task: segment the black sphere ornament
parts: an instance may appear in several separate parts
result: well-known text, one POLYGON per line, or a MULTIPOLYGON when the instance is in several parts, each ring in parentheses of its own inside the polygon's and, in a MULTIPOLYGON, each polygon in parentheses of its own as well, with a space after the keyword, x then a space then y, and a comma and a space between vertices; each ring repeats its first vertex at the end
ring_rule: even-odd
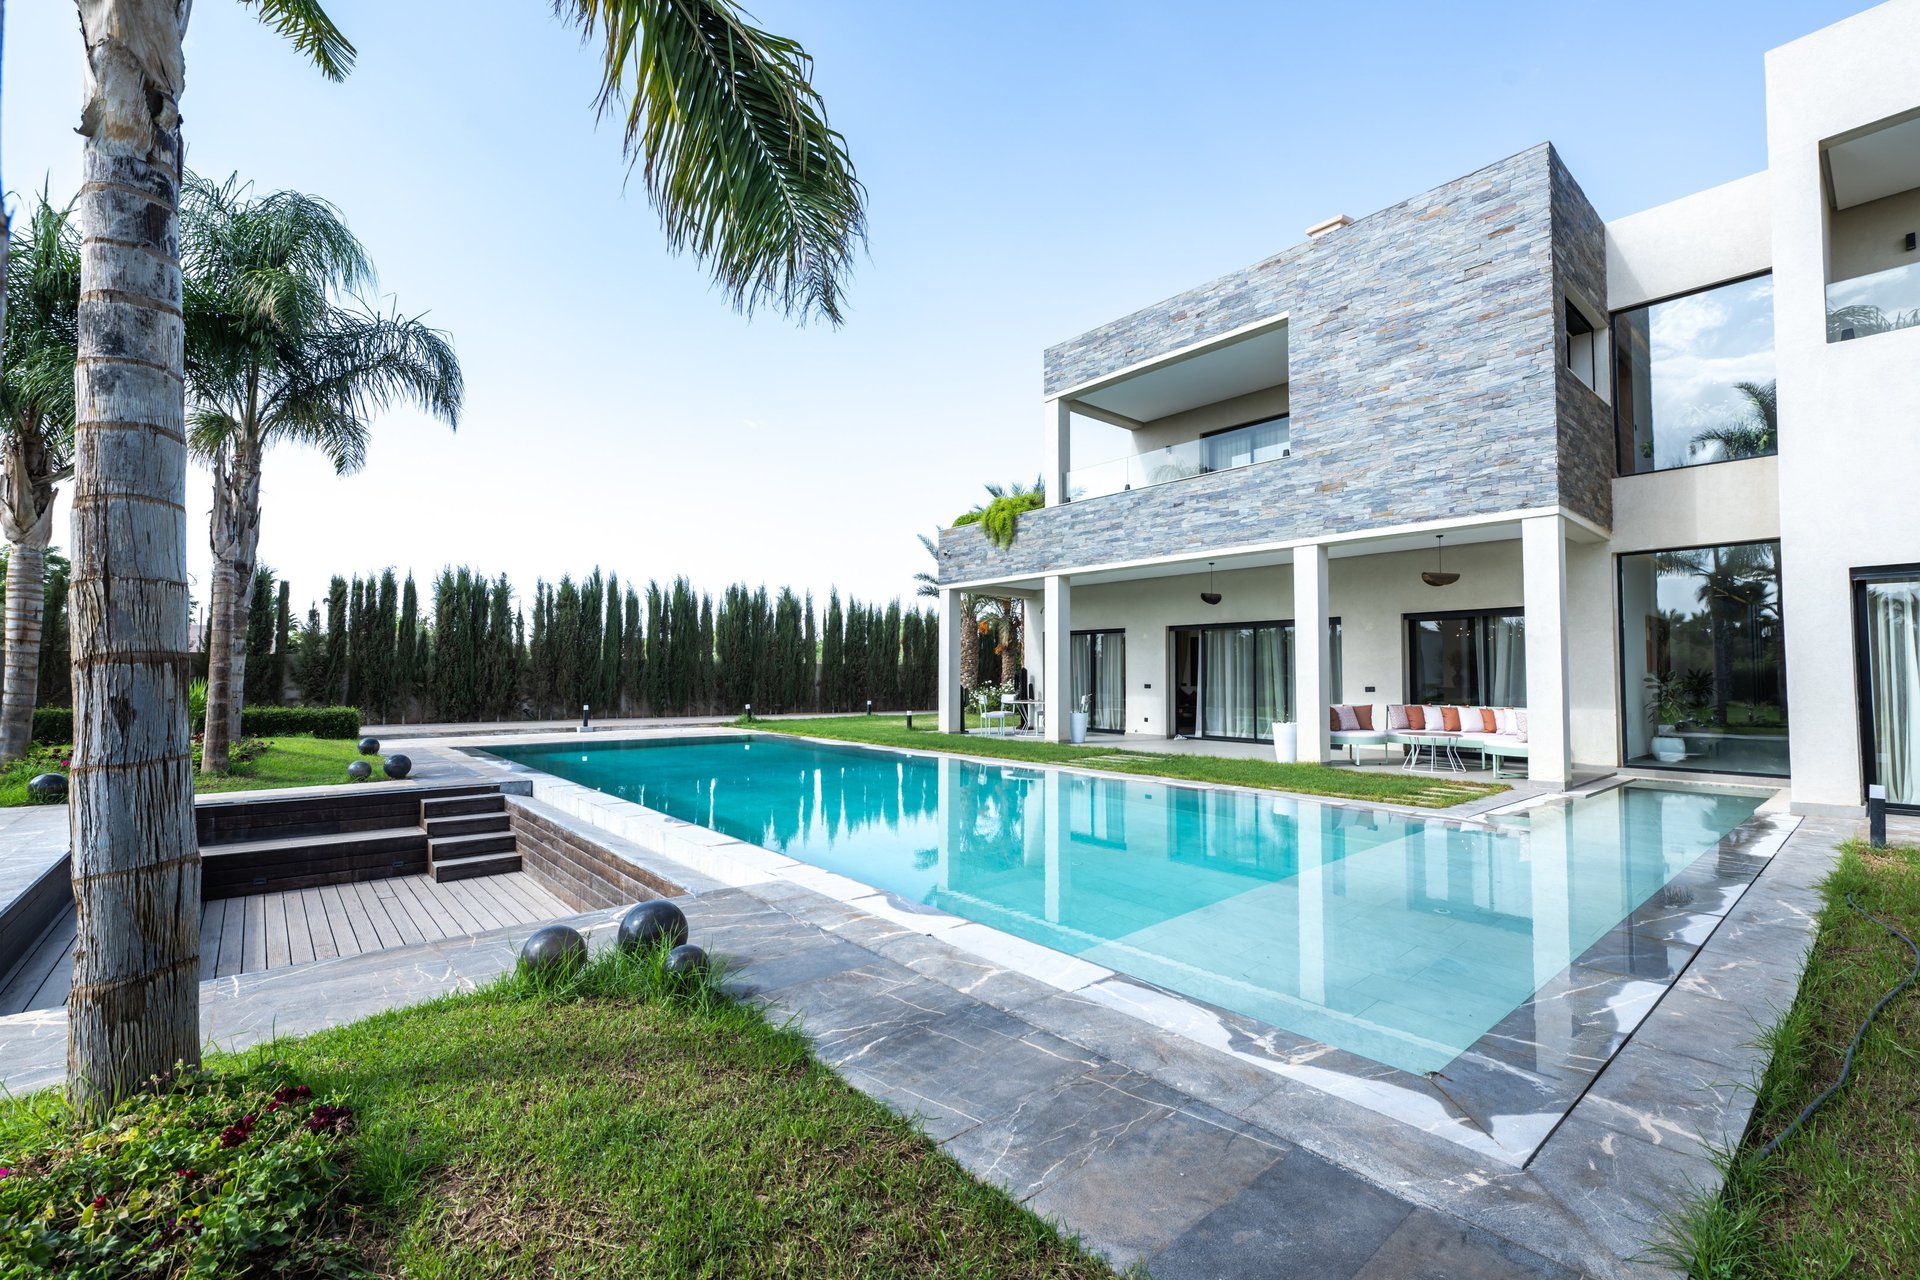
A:
POLYGON ((686 919, 678 906, 663 900, 654 900, 641 903, 629 910, 622 919, 618 933, 618 945, 625 952, 655 947, 661 939, 669 939, 671 946, 678 947, 686 943, 688 936, 686 919))
POLYGON ((380 743, 378 739, 371 736, 360 738, 358 745, 358 749, 361 755, 373 755, 380 752, 380 743))
POLYGON ((577 931, 565 925, 549 925, 533 933, 522 947, 520 961, 527 969, 541 973, 569 971, 586 963, 588 949, 584 937, 577 931))
POLYGON ((406 754, 394 753, 386 756, 383 762, 383 770, 390 779, 404 779, 411 772, 412 762, 406 754))
POLYGON ((666 974, 676 977, 688 977, 705 972, 708 967, 708 957, 702 948, 690 944, 675 946, 668 954, 664 966, 666 974))
POLYGON ((353 760, 347 767, 346 771, 349 779, 356 782, 369 780, 372 773, 372 767, 366 760, 353 760))
POLYGON ((47 772, 35 776, 28 782, 28 791, 30 798, 39 803, 55 803, 63 801, 67 798, 69 787, 67 776, 56 772, 47 772))

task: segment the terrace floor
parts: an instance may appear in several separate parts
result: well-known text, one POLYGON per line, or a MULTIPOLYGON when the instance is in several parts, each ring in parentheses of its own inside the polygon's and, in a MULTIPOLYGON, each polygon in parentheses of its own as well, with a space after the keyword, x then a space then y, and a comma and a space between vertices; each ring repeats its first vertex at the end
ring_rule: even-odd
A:
MULTIPOLYGON (((569 915, 574 911, 525 871, 442 884, 424 874, 212 900, 203 905, 200 950, 202 980, 261 972, 421 943, 462 937, 569 915)), ((0 1016, 64 1005, 71 983, 76 920, 71 910, 48 927, 0 992, 0 1016)))

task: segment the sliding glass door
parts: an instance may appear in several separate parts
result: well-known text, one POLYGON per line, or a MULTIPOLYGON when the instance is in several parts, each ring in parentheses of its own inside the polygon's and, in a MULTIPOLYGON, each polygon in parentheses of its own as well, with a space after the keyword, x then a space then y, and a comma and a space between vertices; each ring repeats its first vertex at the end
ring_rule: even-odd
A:
POLYGON ((1858 573, 1855 584, 1862 727, 1866 783, 1885 786, 1888 804, 1910 810, 1920 809, 1920 628, 1920 568, 1858 573))
POLYGON ((1075 632, 1071 637, 1071 649, 1074 710, 1086 705, 1089 711, 1089 728, 1094 731, 1119 733, 1125 731, 1125 634, 1123 630, 1075 632))
MULTIPOLYGON (((1271 741, 1273 722, 1295 720, 1292 678, 1295 636, 1292 622, 1282 621, 1175 628, 1172 637, 1175 684, 1175 711, 1173 728, 1175 735, 1253 741, 1271 741)), ((1334 700, 1338 701, 1341 675, 1339 620, 1330 621, 1332 661, 1330 680, 1334 700)))
POLYGON ((1408 702, 1441 705, 1512 707, 1526 706, 1525 623, 1521 609, 1420 615, 1407 617, 1409 670, 1407 688, 1408 702))

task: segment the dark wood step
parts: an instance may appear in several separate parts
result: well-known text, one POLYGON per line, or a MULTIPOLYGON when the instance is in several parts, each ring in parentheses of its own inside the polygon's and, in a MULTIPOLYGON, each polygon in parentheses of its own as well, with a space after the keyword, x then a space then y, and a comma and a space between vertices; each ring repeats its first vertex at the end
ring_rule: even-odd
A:
POLYGON ((479 854, 512 851, 517 849, 516 836, 510 831, 502 831, 433 838, 429 843, 429 857, 434 862, 456 859, 479 854))
POLYGON ((347 880, 361 880, 425 872, 428 859, 428 843, 424 831, 416 825, 375 831, 357 831, 230 843, 202 850, 203 895, 208 898, 226 897, 347 880))
POLYGON ((517 872, 523 869, 519 852, 496 852, 446 860, 435 859, 430 872, 436 881, 448 881, 517 872))
POLYGON ((429 839, 434 840, 467 835, 510 831, 510 823, 506 813, 502 811, 495 813, 429 818, 424 825, 429 839))
POLYGON ((423 820, 429 820, 467 815, 506 813, 505 797, 497 792, 468 796, 434 797, 423 800, 421 806, 423 820))
POLYGON ((423 806, 428 800, 499 795, 495 785, 483 783, 430 787, 393 783, 372 783, 335 789, 324 795, 236 800, 218 796, 204 798, 195 805, 197 834, 202 850, 230 844, 307 835, 329 835, 352 831, 375 831, 420 824, 423 806))

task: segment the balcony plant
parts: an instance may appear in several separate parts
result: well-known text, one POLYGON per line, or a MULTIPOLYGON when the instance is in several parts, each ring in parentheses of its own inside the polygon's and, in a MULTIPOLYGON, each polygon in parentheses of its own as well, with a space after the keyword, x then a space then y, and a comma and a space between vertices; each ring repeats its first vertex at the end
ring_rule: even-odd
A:
POLYGON ((1031 487, 1016 482, 1010 489, 994 484, 985 485, 991 499, 956 518, 953 527, 957 528, 976 523, 981 525, 990 543, 997 548, 1004 549, 1012 546, 1017 538, 1018 517, 1023 513, 1043 507, 1045 503, 1044 478, 1038 478, 1031 487))

